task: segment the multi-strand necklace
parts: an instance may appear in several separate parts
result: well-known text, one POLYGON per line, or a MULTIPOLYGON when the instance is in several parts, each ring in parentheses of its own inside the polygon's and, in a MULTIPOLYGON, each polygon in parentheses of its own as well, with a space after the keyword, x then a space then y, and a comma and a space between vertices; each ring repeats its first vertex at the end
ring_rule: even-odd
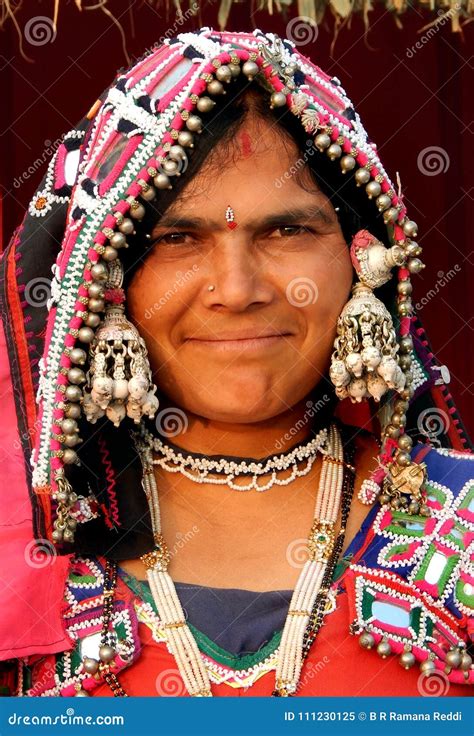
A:
MULTIPOLYGON (((325 448, 320 448, 323 458, 314 517, 308 540, 308 559, 303 566, 292 596, 278 651, 274 691, 272 696, 291 696, 297 692, 303 664, 322 624, 336 564, 342 551, 354 485, 353 446, 347 447, 345 459, 341 436, 336 424, 332 424, 325 436, 325 448), (339 511, 341 516, 340 528, 336 535, 336 527, 339 511)), ((144 430, 135 440, 143 466, 143 487, 149 503, 155 546, 152 551, 141 556, 162 628, 167 631, 169 644, 185 687, 190 696, 212 697, 209 675, 195 639, 189 628, 173 582, 167 571, 171 557, 162 534, 158 492, 153 469, 153 442, 144 430)), ((89 672, 93 662, 116 697, 127 696, 111 666, 115 653, 110 625, 113 608, 113 599, 117 582, 117 563, 107 559, 104 578, 104 609, 99 660, 88 659, 83 665, 89 672)))

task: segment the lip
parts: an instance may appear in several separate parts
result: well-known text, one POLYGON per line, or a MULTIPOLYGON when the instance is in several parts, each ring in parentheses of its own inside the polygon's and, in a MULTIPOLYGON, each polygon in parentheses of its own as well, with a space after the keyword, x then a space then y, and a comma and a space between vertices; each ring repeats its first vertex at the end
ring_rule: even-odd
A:
POLYGON ((265 335, 253 335, 244 337, 220 338, 213 337, 209 339, 188 338, 187 342, 202 346, 208 349, 219 350, 228 352, 233 351, 264 349, 276 345, 281 344, 282 340, 291 336, 291 333, 277 333, 273 332, 265 335))

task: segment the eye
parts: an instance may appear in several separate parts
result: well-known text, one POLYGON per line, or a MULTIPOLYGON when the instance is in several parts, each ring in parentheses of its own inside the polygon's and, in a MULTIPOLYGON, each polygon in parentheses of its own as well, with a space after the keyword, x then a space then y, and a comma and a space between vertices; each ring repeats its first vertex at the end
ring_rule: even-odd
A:
POLYGON ((171 233, 166 233, 156 238, 152 243, 153 246, 159 244, 177 246, 186 244, 190 244, 193 239, 192 234, 187 232, 169 232, 171 233))
POLYGON ((268 237, 273 238, 292 237, 294 236, 315 233, 313 229, 307 226, 303 225, 282 225, 275 228, 269 233, 268 237))

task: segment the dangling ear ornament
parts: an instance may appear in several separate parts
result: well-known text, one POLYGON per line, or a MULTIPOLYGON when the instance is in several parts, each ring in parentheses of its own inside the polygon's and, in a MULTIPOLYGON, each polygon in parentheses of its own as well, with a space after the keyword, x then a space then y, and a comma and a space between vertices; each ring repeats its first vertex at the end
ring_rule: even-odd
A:
POLYGON ((126 415, 138 423, 144 415, 153 417, 158 409, 159 401, 155 394, 156 387, 153 383, 145 343, 135 327, 125 316, 125 294, 122 288, 123 278, 123 267, 118 259, 109 264, 109 276, 105 286, 105 315, 102 323, 98 328, 89 349, 89 368, 83 401, 83 407, 86 418, 92 424, 105 415, 117 428, 126 415))
POLYGON ((337 325, 337 333, 330 368, 330 378, 336 389, 336 395, 341 399, 348 397, 355 403, 372 396, 378 403, 388 389, 403 390, 405 383, 405 376, 397 361, 398 344, 391 316, 384 304, 375 295, 372 290, 387 282, 391 277, 391 269, 402 264, 405 257, 403 250, 398 246, 387 248, 366 230, 361 230, 354 236, 351 246, 351 259, 359 280, 352 288, 352 297, 341 312, 337 325))

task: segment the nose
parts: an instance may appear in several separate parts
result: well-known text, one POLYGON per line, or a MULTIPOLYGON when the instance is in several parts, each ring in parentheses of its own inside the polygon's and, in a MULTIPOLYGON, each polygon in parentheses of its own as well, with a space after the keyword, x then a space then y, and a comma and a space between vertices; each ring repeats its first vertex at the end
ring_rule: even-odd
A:
POLYGON ((262 305, 270 303, 274 299, 275 289, 266 265, 258 256, 245 237, 234 238, 235 230, 230 238, 224 237, 209 257, 209 266, 206 277, 206 285, 212 284, 216 288, 210 292, 206 286, 204 298, 208 307, 213 308, 219 306, 235 312, 242 312, 254 305, 262 305))

